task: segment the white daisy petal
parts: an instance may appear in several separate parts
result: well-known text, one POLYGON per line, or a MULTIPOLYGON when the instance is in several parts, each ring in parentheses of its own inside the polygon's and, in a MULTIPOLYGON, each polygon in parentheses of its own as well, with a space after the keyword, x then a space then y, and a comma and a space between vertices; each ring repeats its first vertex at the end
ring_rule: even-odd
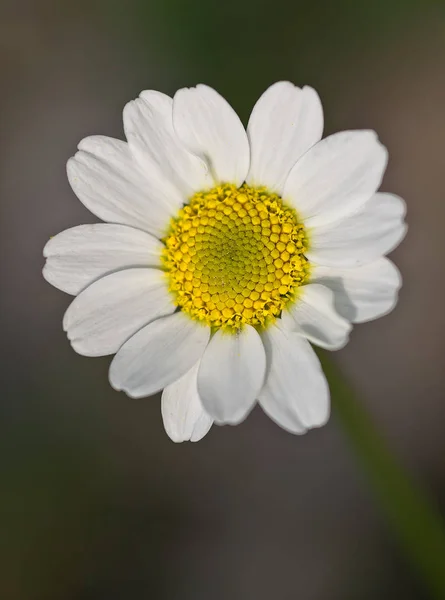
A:
POLYGON ((240 186, 245 179, 249 166, 249 146, 247 136, 239 117, 225 99, 214 90, 206 85, 199 85, 194 88, 185 88, 178 91, 175 95, 173 101, 173 123, 175 131, 188 150, 205 161, 215 179, 216 183, 232 183, 240 186))
POLYGON ((306 254, 309 259, 315 263, 330 266, 352 268, 371 262, 393 250, 401 241, 406 233, 407 227, 404 220, 406 210, 404 201, 396 195, 385 193, 377 193, 369 199, 362 208, 355 213, 345 218, 324 226, 314 227, 310 232, 310 249, 306 254))
POLYGON ((173 99, 160 92, 148 90, 141 93, 140 98, 130 102, 126 105, 123 115, 125 133, 132 151, 143 169, 151 171, 155 165, 165 178, 174 183, 180 191, 184 201, 196 191, 206 189, 215 185, 204 161, 187 151, 174 132, 172 116, 173 110, 173 99))
POLYGON ((337 350, 341 348, 347 343, 351 325, 334 310, 334 294, 330 289, 318 283, 302 286, 299 292, 296 301, 284 310, 282 316, 282 324, 287 328, 298 332, 315 344, 326 349, 337 350))
POLYGON ((76 295, 91 283, 106 274, 126 268, 139 266, 152 267, 160 267, 160 257, 163 246, 161 242, 146 232, 134 228, 118 225, 102 224, 82 225, 64 231, 49 240, 44 249, 43 253, 47 260, 43 272, 45 279, 54 286, 70 294, 76 295))
POLYGON ((399 290, 402 282, 400 273, 394 264, 386 258, 381 258, 372 263, 353 269, 341 269, 329 267, 315 266, 312 273, 311 280, 322 284, 333 290, 335 308, 339 314, 351 322, 358 323, 369 321, 388 314, 396 305, 399 290))
POLYGON ((276 323, 262 333, 262 337, 266 351, 268 362, 268 372, 265 384, 259 395, 259 402, 264 411, 283 428, 293 433, 302 434, 309 428, 322 426, 327 422, 330 412, 330 403, 329 388, 318 359, 308 341, 296 333, 287 331, 276 323))
POLYGON ((320 140, 323 129, 323 112, 319 96, 313 88, 306 86, 301 89, 286 80, 276 83, 267 89, 257 102, 250 117, 247 130, 251 151, 251 159, 249 172, 247 178, 247 183, 254 186, 266 186, 275 193, 282 194, 285 181, 290 171, 300 157, 311 147, 320 140))
POLYGON ((213 422, 211 418, 204 410, 197 389, 197 377, 200 361, 198 361, 191 369, 176 381, 165 388, 162 394, 161 411, 165 429, 170 438, 175 442, 191 441, 196 442, 203 438, 208 432, 213 422))
POLYGON ((75 298, 64 315, 63 326, 74 349, 80 354, 88 356, 101 356, 115 353, 127 339, 142 327, 154 319, 171 313, 176 309, 169 293, 164 272, 154 269, 134 268, 113 273, 100 279, 92 284, 75 298))
POLYGON ((134 159, 126 142, 102 136, 92 136, 82 140, 79 145, 79 151, 68 161, 67 168, 68 179, 73 190, 84 205, 94 214, 104 221, 137 227, 160 237, 164 235, 170 219, 176 212, 182 200, 178 190, 166 179, 161 177, 157 169, 142 171, 134 159))
POLYGON ((219 329, 212 338, 203 356, 198 374, 198 389, 204 408, 217 422, 235 424, 243 420, 252 407, 263 384, 266 365, 265 352, 260 336, 253 327, 247 325, 236 333, 227 333, 219 329))
POLYGON ((296 210, 298 215, 306 221, 309 227, 335 220, 360 208, 379 187, 387 164, 387 152, 373 131, 346 131, 329 136, 315 145, 300 159, 291 171, 285 183, 283 197, 296 210))
POLYGON ((131 397, 137 398, 151 395, 161 390, 181 377, 200 359, 208 343, 210 335, 210 329, 192 320, 180 311, 172 315, 158 319, 148 325, 139 331, 124 344, 118 352, 110 365, 109 378, 112 387, 119 391, 121 390, 131 397))

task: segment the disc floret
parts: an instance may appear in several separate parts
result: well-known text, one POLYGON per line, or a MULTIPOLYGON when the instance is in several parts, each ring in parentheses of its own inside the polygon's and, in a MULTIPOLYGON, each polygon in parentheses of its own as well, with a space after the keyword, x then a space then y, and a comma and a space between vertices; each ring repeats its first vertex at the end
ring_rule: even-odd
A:
POLYGON ((191 317, 214 328, 238 329, 245 323, 261 328, 277 318, 285 306, 294 299, 298 289, 308 278, 309 264, 305 256, 307 248, 307 235, 304 227, 293 210, 284 204, 279 196, 264 189, 251 187, 245 184, 239 188, 226 183, 204 192, 196 193, 172 221, 164 242, 163 261, 169 280, 169 287, 178 306, 191 317))

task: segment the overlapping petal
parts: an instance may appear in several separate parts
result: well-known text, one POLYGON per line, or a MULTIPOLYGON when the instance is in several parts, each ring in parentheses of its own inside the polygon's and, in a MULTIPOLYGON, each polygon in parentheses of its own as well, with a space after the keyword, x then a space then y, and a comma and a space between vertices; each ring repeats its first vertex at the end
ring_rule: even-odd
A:
POLYGON ((374 262, 357 268, 345 269, 317 266, 313 270, 312 281, 320 283, 331 289, 334 294, 334 303, 336 311, 346 319, 353 323, 359 323, 382 317, 393 309, 397 302, 398 294, 402 282, 400 273, 394 264, 387 258, 381 258, 374 262))
POLYGON ((176 381, 170 385, 166 386, 162 394, 161 407, 162 415, 165 429, 170 438, 175 442, 191 441, 194 442, 198 441, 206 435, 212 425, 213 421, 211 417, 205 412, 197 390, 197 378, 200 362, 198 361, 191 369, 176 381))
POLYGON ((291 171, 285 183, 283 197, 296 211, 308 227, 313 227, 334 221, 359 209, 376 191, 380 186, 387 162, 387 152, 373 131, 344 131, 330 136, 319 142, 304 154, 291 171))
POLYGON ((183 88, 175 94, 173 102, 173 124, 176 133, 185 146, 189 151, 202 159, 208 165, 216 183, 232 183, 238 185, 242 184, 248 172, 250 151, 247 136, 243 126, 237 114, 224 98, 211 88, 202 84, 192 88, 183 88))
POLYGON ((70 294, 76 295, 91 283, 103 276, 122 269, 139 266, 144 267, 161 267, 160 258, 163 246, 159 240, 144 231, 121 225, 99 223, 101 224, 82 225, 66 230, 51 238, 45 246, 43 253, 46 259, 46 263, 43 272, 45 279, 54 286, 70 294))
POLYGON ((296 301, 283 311, 282 320, 283 325, 290 330, 298 331, 313 343, 321 347, 332 350, 337 350, 343 347, 347 342, 351 326, 349 322, 338 314, 334 307, 334 294, 330 289, 318 283, 304 285, 299 291, 296 301))
POLYGON ((266 90, 257 102, 250 117, 247 130, 251 152, 250 168, 247 178, 247 184, 255 186, 265 186, 278 194, 282 194, 285 182, 289 173, 299 158, 321 138, 323 127, 323 112, 319 96, 313 88, 306 86, 301 89, 286 80, 274 84, 266 90))
POLYGON ((198 375, 198 391, 205 409, 217 422, 235 424, 243 420, 253 406, 264 381, 266 364, 264 348, 260 337, 256 330, 249 325, 245 325, 242 329, 233 334, 220 330, 215 333, 210 342, 202 359, 198 375))
POLYGON ((406 210, 404 201, 396 195, 385 193, 377 193, 370 198, 359 210, 343 219, 321 226, 314 227, 310 232, 310 247, 306 254, 310 261, 320 265, 351 268, 370 263, 390 252, 401 242, 407 231, 407 227, 404 221, 406 210))
POLYGON ((330 412, 330 403, 329 388, 317 356, 306 339, 297 333, 287 330, 278 323, 266 329, 262 334, 262 338, 266 351, 268 366, 268 372, 265 384, 259 395, 259 402, 265 412, 283 428, 293 433, 302 434, 309 428, 321 426, 327 422, 330 412))
POLYGON ((91 212, 104 221, 137 227, 159 237, 164 235, 171 217, 175 214, 183 199, 176 187, 167 179, 161 176, 158 169, 142 170, 134 159, 127 143, 103 136, 92 136, 82 140, 79 145, 79 151, 67 162, 67 172, 69 181, 73 190, 81 201, 91 212))
POLYGON ((201 357, 208 343, 210 335, 210 329, 192 320, 182 313, 178 312, 172 315, 158 319, 141 329, 122 346, 111 363, 109 374, 110 383, 118 391, 124 391, 127 395, 137 398, 154 394, 183 376, 201 357))
POLYGON ((158 270, 145 268, 134 268, 117 272, 104 277, 89 286, 75 298, 65 313, 63 326, 74 349, 80 354, 88 356, 101 356, 115 353, 129 337, 149 322, 159 317, 172 313, 176 308, 169 293, 164 273, 158 270))
POLYGON ((128 103, 123 111, 124 129, 131 150, 143 170, 149 173, 156 169, 166 181, 172 182, 180 193, 183 203, 195 192, 212 187, 214 182, 204 161, 186 150, 173 129, 173 100, 169 96, 153 90, 148 90, 141 93, 139 98, 128 103))

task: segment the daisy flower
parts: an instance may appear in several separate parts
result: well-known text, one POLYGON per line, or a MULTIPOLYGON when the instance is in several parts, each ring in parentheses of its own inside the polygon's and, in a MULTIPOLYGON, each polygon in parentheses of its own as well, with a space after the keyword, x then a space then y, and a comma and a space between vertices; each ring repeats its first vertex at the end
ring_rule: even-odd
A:
POLYGON ((395 305, 401 281, 397 268, 384 256, 397 246, 406 232, 404 201, 392 194, 377 192, 387 164, 387 152, 373 131, 345 131, 322 139, 323 113, 319 95, 310 87, 299 88, 288 82, 278 82, 267 89, 254 106, 246 131, 236 113, 222 96, 206 85, 178 90, 173 99, 157 91, 144 91, 123 110, 126 142, 98 135, 84 138, 67 166, 69 182, 81 202, 105 223, 78 226, 56 235, 45 245, 44 277, 54 286, 75 296, 62 321, 74 351, 87 356, 113 355, 109 373, 110 385, 136 399, 162 391, 162 415, 166 431, 173 441, 200 440, 214 423, 238 424, 257 402, 278 425, 298 435, 326 423, 330 413, 328 385, 311 344, 335 351, 346 344, 352 325, 386 315, 395 305))

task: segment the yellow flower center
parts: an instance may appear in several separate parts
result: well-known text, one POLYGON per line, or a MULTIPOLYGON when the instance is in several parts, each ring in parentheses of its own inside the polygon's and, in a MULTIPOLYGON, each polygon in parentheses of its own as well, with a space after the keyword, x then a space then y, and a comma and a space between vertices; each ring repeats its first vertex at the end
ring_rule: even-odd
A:
POLYGON ((280 197, 262 188, 255 188, 244 185, 239 188, 233 185, 225 184, 204 192, 196 193, 172 221, 164 241, 163 261, 169 278, 170 291, 174 294, 176 304, 192 318, 215 328, 239 329, 244 323, 262 328, 278 317, 285 306, 295 298, 297 288, 307 280, 310 265, 304 255, 307 248, 307 238, 305 230, 293 210, 285 205, 280 197))

